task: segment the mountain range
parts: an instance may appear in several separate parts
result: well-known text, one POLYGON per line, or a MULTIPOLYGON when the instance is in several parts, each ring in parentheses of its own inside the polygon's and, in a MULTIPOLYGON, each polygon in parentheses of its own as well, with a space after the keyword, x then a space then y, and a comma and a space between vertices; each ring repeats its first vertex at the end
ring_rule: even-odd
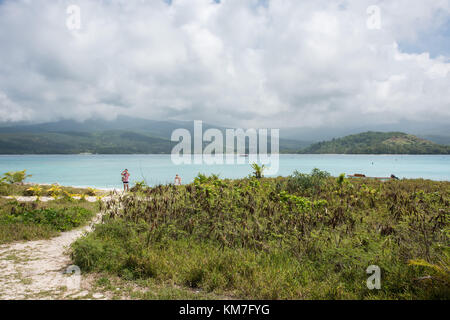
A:
MULTIPOLYGON (((170 153, 177 142, 170 141, 172 132, 177 129, 186 129, 193 135, 194 125, 192 121, 158 121, 132 118, 128 117, 121 117, 113 121, 101 120, 89 120, 82 122, 70 120, 39 124, 23 124, 11 126, 0 126, 0 154, 76 154, 80 153, 107 154, 161 154, 170 153)), ((311 144, 311 142, 280 138, 280 152, 293 153, 311 144)), ((213 128, 218 129, 225 135, 226 128, 206 123, 202 124, 203 131, 213 128)), ((270 144, 270 136, 267 143, 270 144)))
MULTIPOLYGON (((77 154, 81 153, 104 154, 169 154, 176 143, 170 140, 172 132, 177 129, 187 129, 193 137, 193 121, 164 121, 148 120, 122 116, 113 121, 94 119, 81 122, 71 120, 63 120, 54 122, 35 124, 24 123, 12 125, 0 124, 0 154, 77 154)), ((448 154, 450 138, 442 134, 442 130, 433 135, 423 135, 419 137, 410 134, 399 132, 369 132, 354 134, 339 138, 334 138, 346 133, 345 129, 331 131, 305 128, 281 128, 280 133, 280 153, 402 153, 411 154, 448 154), (330 135, 332 140, 328 141, 322 141, 329 139, 330 135)), ((226 128, 203 122, 203 131, 212 128, 219 129, 224 135, 226 128)))

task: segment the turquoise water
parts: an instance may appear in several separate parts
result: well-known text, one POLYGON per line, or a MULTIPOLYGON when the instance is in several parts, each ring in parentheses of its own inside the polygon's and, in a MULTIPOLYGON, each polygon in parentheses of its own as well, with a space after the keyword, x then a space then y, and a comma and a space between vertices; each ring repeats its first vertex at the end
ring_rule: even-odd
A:
MULTIPOLYGON (((127 167, 131 174, 130 182, 145 180, 150 185, 173 182, 174 176, 178 173, 182 178, 184 183, 191 182, 196 175, 200 172, 208 174, 217 173, 223 178, 239 178, 247 176, 252 171, 249 164, 239 165, 176 165, 171 162, 171 155, 9 155, 0 156, 0 173, 26 169, 28 173, 34 175, 27 181, 42 183, 57 183, 64 185, 104 188, 116 188, 121 187, 121 171, 127 167)), ((425 155, 421 156, 413 155, 280 155, 278 175, 285 176, 289 175, 295 170, 302 172, 309 172, 315 167, 327 171, 336 176, 342 173, 350 174, 363 173, 369 176, 388 177, 392 173, 401 178, 421 178, 450 181, 450 155, 425 155)))

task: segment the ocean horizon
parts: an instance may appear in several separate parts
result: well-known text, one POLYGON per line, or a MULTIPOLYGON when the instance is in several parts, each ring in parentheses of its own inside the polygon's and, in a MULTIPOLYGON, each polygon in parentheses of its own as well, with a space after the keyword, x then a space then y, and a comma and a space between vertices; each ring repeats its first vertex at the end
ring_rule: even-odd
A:
MULTIPOLYGON (((0 155, 0 173, 11 171, 25 170, 33 176, 26 180, 34 183, 51 184, 56 183, 67 186, 113 189, 122 187, 120 172, 126 168, 131 172, 130 184, 144 180, 149 186, 172 183, 176 174, 181 175, 183 184, 192 182, 198 173, 209 174, 217 174, 222 178, 238 179, 253 173, 247 158, 244 164, 216 164, 212 165, 202 164, 187 164, 177 165, 172 162, 170 154, 147 154, 107 155, 101 154, 86 155, 76 154, 72 155, 0 155)), ((423 178, 438 181, 450 181, 450 155, 348 155, 326 154, 279 154, 279 169, 277 173, 267 177, 282 176, 287 176, 297 170, 303 173, 308 173, 315 168, 327 171, 334 176, 344 173, 347 175, 361 173, 369 177, 388 177, 393 174, 400 178, 413 179, 423 178)))

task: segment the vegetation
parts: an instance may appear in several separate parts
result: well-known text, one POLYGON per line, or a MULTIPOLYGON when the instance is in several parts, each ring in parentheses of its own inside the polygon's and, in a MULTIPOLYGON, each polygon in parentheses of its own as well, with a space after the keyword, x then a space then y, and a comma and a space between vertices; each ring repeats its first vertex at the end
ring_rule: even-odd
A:
POLYGON ((309 154, 450 154, 450 146, 439 145, 430 141, 419 138, 415 136, 399 132, 391 132, 387 133, 379 132, 366 132, 324 142, 320 142, 312 145, 300 151, 300 153, 309 154))
POLYGON ((90 132, 55 132, 33 133, 6 133, 0 134, 0 154, 77 154, 81 153, 106 154, 161 153, 170 153, 173 146, 170 140, 156 137, 143 133, 120 131, 114 131, 90 132))
POLYGON ((97 226, 93 232, 73 243, 73 260, 85 271, 95 271, 119 276, 126 281, 160 283, 170 282, 183 288, 195 288, 211 294, 253 299, 450 299, 449 270, 449 217, 450 183, 421 180, 408 180, 383 182, 365 179, 348 181, 345 177, 332 178, 325 172, 315 170, 309 174, 294 173, 291 177, 228 180, 213 176, 199 175, 192 184, 182 186, 162 185, 151 188, 142 186, 131 193, 108 202, 101 208, 105 211, 104 223, 97 226), (382 271, 381 290, 368 290, 366 268, 371 265, 378 265, 382 271))
POLYGON ((98 204, 84 201, 78 201, 68 202, 62 199, 45 203, 36 201, 32 202, 19 202, 15 200, 5 199, 0 199, 0 244, 14 241, 27 240, 32 240, 52 237, 63 231, 67 231, 85 224, 91 219, 98 208, 98 204))
POLYGON ((143 181, 137 181, 131 189, 132 192, 145 191, 149 188, 145 181, 146 180, 141 180, 143 181))
POLYGON ((290 192, 294 192, 299 190, 304 191, 311 189, 319 189, 327 181, 330 176, 329 172, 322 171, 316 168, 309 174, 300 173, 297 169, 287 180, 287 190, 290 192))
MULTIPOLYGON (((26 132, 8 133, 0 133, 0 154, 78 154, 82 153, 103 154, 170 154, 176 142, 172 142, 167 138, 156 137, 145 132, 111 130, 109 131, 87 132, 53 132, 31 133, 26 132)), ((280 151, 284 153, 294 153, 305 144, 294 140, 280 139, 280 151)), ((204 142, 204 147, 208 144, 204 142)))
POLYGON ((84 201, 86 195, 96 195, 97 191, 91 188, 83 189, 67 187, 63 187, 56 185, 47 186, 37 185, 25 185, 24 180, 31 175, 26 175, 26 170, 21 171, 5 173, 0 180, 0 196, 9 196, 10 199, 0 198, 0 244, 13 241, 22 240, 28 240, 46 238, 56 235, 60 232, 69 230, 87 223, 98 209, 98 204, 84 201), (20 202, 15 199, 20 196, 36 196, 36 201, 30 202, 20 202), (41 196, 49 196, 54 198, 55 200, 45 203, 39 201, 41 196), (75 196, 81 199, 75 201, 75 196))
MULTIPOLYGON (((50 123, 22 125, 0 127, 0 154, 77 154, 82 153, 105 154, 170 154, 175 143, 170 141, 171 133, 176 129, 183 128, 193 133, 193 123, 180 121, 154 121, 120 116, 115 121, 88 120, 81 122, 67 120, 50 123)), ((449 139, 447 135, 439 136, 423 136, 435 143, 402 133, 396 132, 387 133, 370 132, 312 145, 310 142, 279 138, 280 153, 352 153, 361 154, 368 153, 409 154, 450 154, 449 139)), ((221 130, 225 137, 225 128, 203 123, 204 130, 215 128, 221 130)), ((305 137, 306 131, 297 131, 289 136, 305 137)), ((317 135, 308 130, 308 139, 316 140, 317 135)), ((292 130, 286 129, 282 132, 288 133, 292 130)), ((267 142, 270 148, 270 136, 267 142)), ((247 145, 245 152, 249 152, 247 145)))
POLYGON ((73 196, 78 196, 82 195, 89 196, 93 196, 91 192, 87 189, 54 185, 28 185, 6 184, 0 184, 0 196, 32 196, 36 195, 36 191, 40 192, 39 196, 47 196, 51 197, 68 195, 73 196))
POLYGON ((254 171, 253 174, 255 178, 260 179, 263 177, 263 173, 265 169, 266 168, 264 164, 262 165, 261 166, 256 163, 253 163, 251 166, 254 171))
POLYGON ((17 183, 22 183, 24 182, 26 178, 31 177, 31 175, 28 175, 26 174, 26 170, 21 170, 23 171, 9 172, 5 173, 2 178, 0 178, 2 182, 6 182, 10 184, 17 183))
POLYGON ((99 196, 99 191, 91 188, 84 189, 84 188, 65 187, 57 185, 44 185, 28 184, 30 185, 13 183, 11 184, 4 181, 0 183, 0 196, 36 196, 43 197, 41 196, 55 197, 94 196, 99 196))

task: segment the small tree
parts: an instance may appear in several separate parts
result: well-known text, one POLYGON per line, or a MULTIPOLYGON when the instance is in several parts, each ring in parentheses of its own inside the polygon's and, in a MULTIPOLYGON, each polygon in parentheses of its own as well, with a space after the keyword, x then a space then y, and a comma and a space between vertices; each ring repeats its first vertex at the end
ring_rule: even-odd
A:
POLYGON ((264 164, 260 166, 256 163, 253 163, 251 166, 254 171, 253 173, 255 178, 259 179, 263 177, 263 173, 265 168, 266 168, 264 164))
POLYGON ((11 184, 18 183, 22 183, 24 182, 26 178, 31 177, 31 175, 27 175, 25 170, 22 171, 8 172, 4 174, 4 178, 7 182, 11 184))
POLYGON ((342 186, 346 180, 345 177, 345 173, 341 173, 343 174, 340 174, 336 181, 337 181, 338 186, 341 187, 342 187, 342 186))

